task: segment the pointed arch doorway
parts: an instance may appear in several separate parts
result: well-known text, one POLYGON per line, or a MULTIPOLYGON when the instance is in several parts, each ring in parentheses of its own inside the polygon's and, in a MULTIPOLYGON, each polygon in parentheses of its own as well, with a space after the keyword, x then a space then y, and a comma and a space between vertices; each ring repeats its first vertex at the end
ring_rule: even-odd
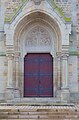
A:
POLYGON ((24 61, 24 97, 53 97, 53 60, 52 56, 48 53, 29 53, 25 56, 24 61))

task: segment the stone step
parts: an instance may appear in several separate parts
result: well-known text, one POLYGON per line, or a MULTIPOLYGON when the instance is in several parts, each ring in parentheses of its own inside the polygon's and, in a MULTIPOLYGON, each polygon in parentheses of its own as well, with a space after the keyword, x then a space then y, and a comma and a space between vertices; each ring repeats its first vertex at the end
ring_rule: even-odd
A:
POLYGON ((63 110, 65 111, 61 110, 63 111, 59 110, 61 111, 56 110, 55 112, 55 110, 51 110, 49 109, 45 111, 45 110, 40 111, 39 108, 38 110, 34 111, 36 110, 32 111, 34 110, 30 111, 32 110, 27 111, 29 110, 16 110, 18 111, 14 110, 10 111, 11 110, 7 111, 9 110, 4 111, 6 110, 1 110, 0 113, 1 116, 3 114, 6 115, 10 114, 8 115, 19 114, 24 114, 28 115, 41 114, 68 114, 66 115, 74 114, 78 114, 79 116, 79 112, 73 111, 74 110, 68 111, 67 111, 63 110))
POLYGON ((70 113, 66 112, 0 112, 0 115, 79 115, 79 113, 75 112, 70 112, 72 113, 68 112, 70 113))
POLYGON ((76 106, 0 106, 0 119, 3 120, 13 120, 11 119, 16 120, 24 120, 22 119, 29 120, 79 120, 79 108, 76 106))
POLYGON ((9 119, 20 119, 18 118, 23 119, 40 119, 38 118, 43 119, 54 119, 52 118, 57 119, 70 119, 74 118, 75 119, 79 118, 79 116, 75 115, 4 115, 6 116, 0 115, 0 119, 6 118, 9 119))
MULTIPOLYGON (((79 118, 75 118, 75 119, 74 118, 70 119, 59 119, 61 118, 56 119, 52 118, 54 119, 47 119, 46 120, 79 120, 79 118)), ((3 120, 25 120, 23 119, 17 118, 19 119, 0 119, 3 120)), ((24 119, 27 120, 45 120, 45 119, 39 119, 41 118, 37 119, 24 119)))
POLYGON ((46 98, 15 98, 12 102, 11 100, 6 102, 10 103, 19 104, 20 104, 24 103, 22 104, 30 104, 28 105, 33 104, 39 104, 39 105, 43 104, 44 105, 49 104, 53 104, 59 102, 61 102, 61 100, 57 98, 53 97, 54 98, 48 98, 44 97, 46 98))
POLYGON ((76 114, 77 113, 77 109, 0 109, 0 114, 4 113, 7 114, 9 113, 12 114, 16 113, 14 114, 19 113, 24 113, 29 114, 27 113, 32 114, 40 113, 38 114, 42 113, 40 114, 45 113, 43 114, 51 113, 55 113, 53 114, 59 113, 60 115, 60 113, 64 114, 69 113, 70 114, 74 114, 75 113, 76 114))

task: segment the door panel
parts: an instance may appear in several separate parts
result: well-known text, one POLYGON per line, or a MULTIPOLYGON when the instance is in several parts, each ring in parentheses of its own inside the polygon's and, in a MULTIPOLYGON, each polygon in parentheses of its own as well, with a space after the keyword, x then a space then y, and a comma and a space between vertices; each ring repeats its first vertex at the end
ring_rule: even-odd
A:
POLYGON ((35 55, 31 54, 29 54, 25 57, 24 64, 24 96, 26 97, 30 96, 28 97, 33 96, 38 96, 38 83, 39 85, 38 76, 38 70, 39 64, 38 60, 39 60, 37 55, 33 54, 35 55))
POLYGON ((53 74, 53 68, 52 70, 53 66, 52 63, 53 61, 51 55, 47 53, 46 54, 40 53, 42 54, 38 53, 40 54, 33 54, 32 53, 28 54, 26 57, 25 55, 24 62, 24 96, 27 97, 51 97, 53 96, 53 77, 52 72, 53 74))
POLYGON ((40 96, 52 96, 52 56, 51 58, 50 54, 41 54, 40 57, 40 96))

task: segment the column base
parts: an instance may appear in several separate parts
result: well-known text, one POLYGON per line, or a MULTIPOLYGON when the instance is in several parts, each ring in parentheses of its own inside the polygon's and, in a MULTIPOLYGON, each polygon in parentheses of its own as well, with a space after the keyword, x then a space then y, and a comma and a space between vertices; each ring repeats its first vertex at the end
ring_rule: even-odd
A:
POLYGON ((20 98, 20 92, 19 88, 15 88, 14 91, 14 98, 20 98))
POLYGON ((14 88, 12 87, 7 87, 6 91, 6 95, 5 96, 6 100, 13 100, 14 98, 14 88))
POLYGON ((70 93, 68 88, 63 89, 65 88, 62 89, 57 91, 57 97, 61 99, 62 102, 69 102, 70 100, 70 93))

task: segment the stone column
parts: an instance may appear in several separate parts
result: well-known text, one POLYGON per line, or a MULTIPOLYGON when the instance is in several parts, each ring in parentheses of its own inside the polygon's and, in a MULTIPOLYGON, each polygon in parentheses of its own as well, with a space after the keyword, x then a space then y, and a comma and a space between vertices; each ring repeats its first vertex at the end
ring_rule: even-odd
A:
POLYGON ((68 86, 68 55, 63 55, 62 58, 62 88, 67 88, 68 86))
POLYGON ((19 81, 19 53, 16 53, 15 58, 15 70, 16 74, 15 72, 16 77, 15 75, 16 81, 15 86, 16 84, 15 89, 15 98, 20 98, 20 94, 19 81))
POLYGON ((59 51, 57 54, 57 69, 58 67, 57 72, 58 73, 57 76, 58 84, 58 88, 60 91, 61 83, 61 53, 59 51))
POLYGON ((61 94, 61 100, 67 102, 68 102, 70 98, 70 94, 68 86, 68 55, 67 54, 63 54, 62 57, 62 77, 61 75, 62 79, 61 94))
POLYGON ((0 2, 0 52, 4 52, 4 1, 2 0, 0 2))
POLYGON ((7 53, 8 61, 8 73, 7 84, 7 88, 6 93, 7 91, 6 98, 7 100, 11 100, 12 99, 13 101, 14 96, 14 92, 13 79, 13 64, 14 54, 10 54, 12 53, 8 54, 7 53))

